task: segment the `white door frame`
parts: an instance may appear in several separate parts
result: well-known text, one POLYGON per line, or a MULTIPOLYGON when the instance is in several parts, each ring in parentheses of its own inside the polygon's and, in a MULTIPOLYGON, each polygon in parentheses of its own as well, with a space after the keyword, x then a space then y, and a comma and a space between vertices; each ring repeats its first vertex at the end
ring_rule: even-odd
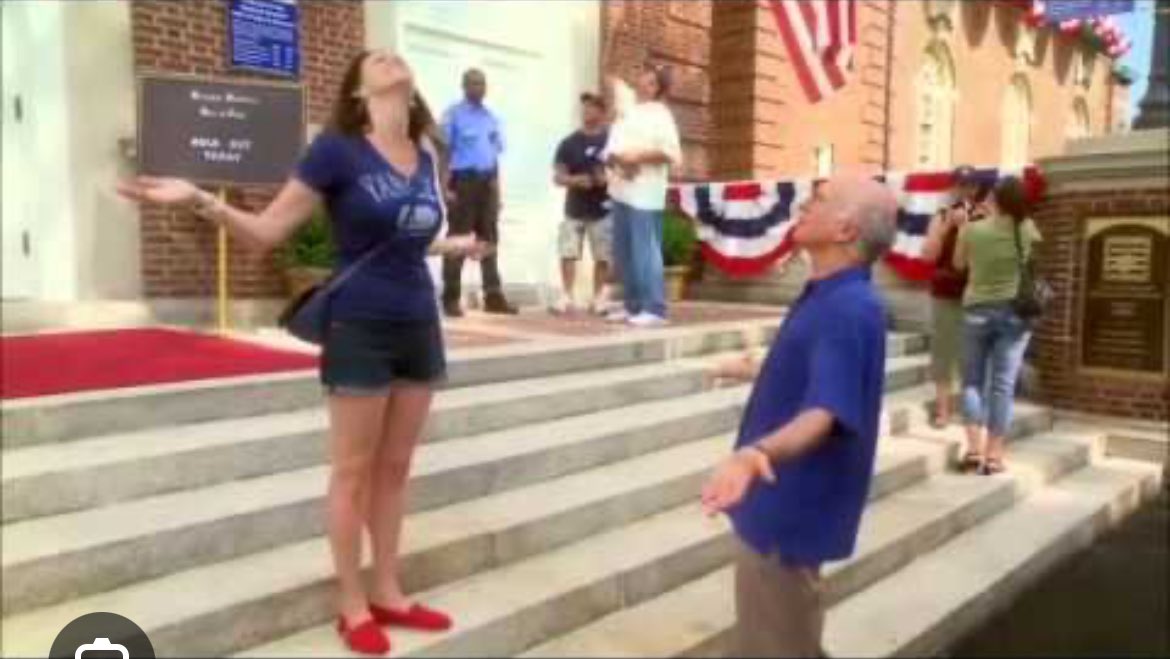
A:
POLYGON ((36 75, 36 67, 29 67, 27 58, 32 52, 24 37, 29 34, 27 13, 30 3, 0 2, 0 12, 3 72, 2 95, 3 107, 0 116, 2 127, 2 207, 0 217, 2 228, 2 283, 0 295, 3 299, 19 299, 35 297, 38 292, 38 263, 32 242, 32 207, 29 201, 29 192, 36 189, 30 177, 30 169, 22 165, 22 156, 29 153, 31 122, 26 76, 36 75), (24 59, 25 67, 19 66, 24 59))
MULTIPOLYGON (((488 78, 487 103, 503 120, 507 146, 501 169, 503 187, 500 261, 505 285, 559 285, 556 233, 562 212, 563 192, 552 184, 552 159, 558 141, 578 125, 578 93, 598 89, 601 15, 599 0, 563 0, 557 3, 491 2, 394 3, 366 0, 367 46, 394 48, 413 64, 420 78, 420 86, 436 115, 461 96, 459 75, 465 67, 482 67, 488 78)), ((471 285, 478 281, 478 267, 464 267, 465 281, 471 285)))

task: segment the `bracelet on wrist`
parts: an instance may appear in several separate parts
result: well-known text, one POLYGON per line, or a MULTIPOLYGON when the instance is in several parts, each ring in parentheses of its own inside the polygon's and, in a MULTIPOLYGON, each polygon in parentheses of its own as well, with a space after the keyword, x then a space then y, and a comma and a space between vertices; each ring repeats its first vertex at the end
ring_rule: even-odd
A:
POLYGON ((197 193, 193 208, 194 212, 203 217, 211 220, 217 223, 221 221, 220 212, 220 201, 218 197, 206 191, 201 190, 197 193))
POLYGON ((749 444, 744 446, 739 450, 742 452, 749 452, 761 455, 770 463, 772 462, 772 458, 757 444, 749 444))

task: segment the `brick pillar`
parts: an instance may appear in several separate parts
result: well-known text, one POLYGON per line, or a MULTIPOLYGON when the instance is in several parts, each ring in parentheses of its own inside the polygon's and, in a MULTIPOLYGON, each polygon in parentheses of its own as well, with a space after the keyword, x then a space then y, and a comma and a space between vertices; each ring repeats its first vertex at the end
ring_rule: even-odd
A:
MULTIPOLYGON (((1162 421, 1167 420, 1170 383, 1166 373, 1138 373, 1117 368, 1091 368, 1082 364, 1082 346, 1085 340, 1086 315, 1085 308, 1088 285, 1086 234, 1090 222, 1104 219, 1137 220, 1150 223, 1164 232, 1170 232, 1170 192, 1164 186, 1170 164, 1166 151, 1170 144, 1170 131, 1151 131, 1073 142, 1070 154, 1044 160, 1041 165, 1049 179, 1049 194, 1033 215, 1044 238, 1037 251, 1039 272, 1054 286, 1056 296, 1033 337, 1032 360, 1039 377, 1039 395, 1045 402, 1057 408, 1162 421)), ((1169 351, 1170 327, 1165 326, 1170 311, 1165 282, 1170 281, 1170 258, 1157 262, 1157 247, 1150 263, 1154 291, 1161 281, 1163 310, 1162 351, 1169 351)), ((1135 270, 1125 276, 1144 277, 1139 253, 1135 270)), ((1120 332, 1118 340, 1127 342, 1126 327, 1108 328, 1120 332)), ((1136 258, 1131 251, 1117 258, 1136 258)), ((1154 346, 1145 344, 1137 349, 1153 350, 1154 346)), ((1105 280, 1098 287, 1112 285, 1105 280)), ((1121 282, 1126 289, 1133 283, 1121 282)), ((1124 297, 1117 302, 1126 305, 1124 297)))
POLYGON ((751 179, 754 172, 755 119, 755 98, 757 71, 757 35, 761 13, 755 3, 729 2, 716 2, 713 9, 711 87, 716 149, 711 157, 713 178, 720 180, 751 179))
MULTIPOLYGON (((237 80, 264 79, 260 76, 230 71, 227 67, 227 3, 223 0, 135 0, 131 7, 135 70, 138 75, 150 73, 207 76, 237 80)), ((210 225, 186 212, 147 206, 142 207, 142 267, 144 293, 147 297, 186 298, 211 297, 215 292, 215 234, 210 225)), ((348 59, 364 46, 364 14, 360 0, 303 0, 299 3, 302 57, 301 84, 305 91, 310 123, 324 123, 348 59)), ((235 244, 229 260, 232 298, 276 297, 283 294, 284 285, 271 256, 261 257, 235 244)), ((249 208, 261 210, 277 191, 272 186, 246 186, 231 191, 231 198, 249 208)))

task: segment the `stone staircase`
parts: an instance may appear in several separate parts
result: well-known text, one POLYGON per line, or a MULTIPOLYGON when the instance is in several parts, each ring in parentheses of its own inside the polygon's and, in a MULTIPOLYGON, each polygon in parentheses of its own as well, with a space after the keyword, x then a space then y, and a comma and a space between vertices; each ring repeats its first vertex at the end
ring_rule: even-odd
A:
MULTIPOLYGON (((394 631, 394 655, 663 656, 723 654, 733 614, 728 566, 733 540, 725 520, 704 518, 696 495, 711 467, 728 452, 748 388, 707 389, 703 372, 720 354, 767 341, 778 323, 771 319, 486 347, 456 357, 413 468, 403 550, 403 574, 408 591, 456 615, 457 629, 439 636, 394 631)), ((144 628, 160 656, 346 656, 332 629, 331 563, 323 536, 324 420, 314 373, 301 373, 136 389, 116 394, 64 396, 6 404, 3 410, 3 656, 43 656, 64 625, 93 610, 120 613, 144 628)), ((828 568, 831 608, 827 643, 830 654, 892 655, 937 650, 978 621, 1053 563, 1080 546, 1158 486, 1158 468, 1103 456, 1099 433, 1054 427, 1050 412, 1021 404, 1008 474, 990 478, 950 474, 959 429, 939 433, 923 426, 926 362, 923 337, 895 333, 890 337, 883 433, 876 475, 856 557, 828 568)))

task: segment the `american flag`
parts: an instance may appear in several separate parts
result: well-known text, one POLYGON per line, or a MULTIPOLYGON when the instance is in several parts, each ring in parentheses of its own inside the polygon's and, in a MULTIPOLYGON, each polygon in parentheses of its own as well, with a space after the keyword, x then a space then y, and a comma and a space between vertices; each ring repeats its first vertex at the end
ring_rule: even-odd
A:
POLYGON ((766 0, 776 19, 779 33, 795 69, 801 85, 811 102, 816 103, 826 98, 845 85, 847 80, 846 72, 851 68, 854 48, 857 42, 856 0, 766 0))

